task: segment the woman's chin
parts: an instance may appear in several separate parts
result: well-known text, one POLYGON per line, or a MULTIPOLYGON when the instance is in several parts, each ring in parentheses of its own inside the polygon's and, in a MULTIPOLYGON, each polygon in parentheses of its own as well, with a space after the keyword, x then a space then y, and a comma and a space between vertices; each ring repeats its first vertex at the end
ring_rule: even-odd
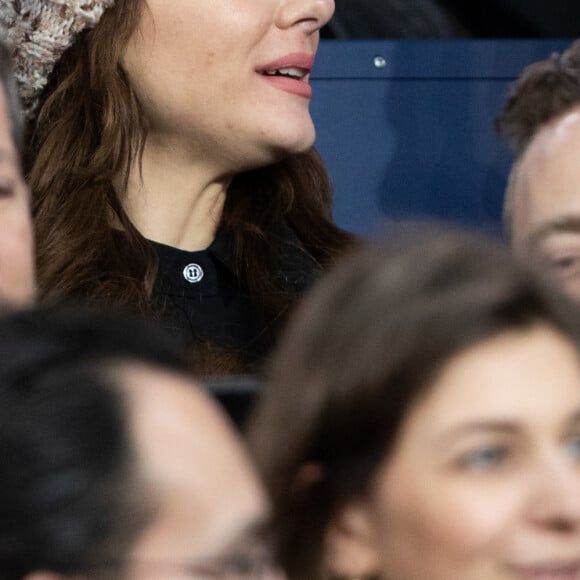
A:
POLYGON ((308 122, 298 123, 287 126, 281 127, 275 134, 273 130, 266 138, 269 142, 270 147, 272 154, 279 158, 290 155, 303 153, 309 150, 313 146, 316 135, 314 126, 310 120, 308 122))
POLYGON ((263 150, 259 153, 246 160, 237 168, 237 172, 243 172, 270 166, 280 162, 294 155, 298 155, 310 151, 314 143, 314 139, 310 139, 290 144, 286 143, 282 144, 273 144, 263 150))

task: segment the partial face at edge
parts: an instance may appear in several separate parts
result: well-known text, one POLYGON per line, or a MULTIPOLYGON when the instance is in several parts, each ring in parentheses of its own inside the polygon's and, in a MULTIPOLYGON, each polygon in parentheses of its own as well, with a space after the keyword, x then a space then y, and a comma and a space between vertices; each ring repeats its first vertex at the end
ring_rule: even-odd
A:
POLYGON ((33 231, 30 210, 30 202, 28 189, 23 179, 18 154, 13 141, 10 118, 5 93, 0 85, 0 304, 22 306, 32 303, 35 292, 35 282, 33 236, 33 231))
POLYGON ((504 334, 478 344, 450 362, 427 395, 410 413, 391 456, 379 471, 370 496, 351 520, 360 523, 367 551, 373 551, 375 569, 358 570, 360 574, 379 571, 384 580, 580 580, 580 366, 576 350, 560 335, 546 327, 539 326, 527 332, 504 334))
POLYGON ((314 130, 309 112, 309 71, 318 46, 319 30, 330 18, 334 10, 334 0, 217 0, 210 2, 192 2, 188 0, 147 0, 140 25, 135 32, 124 57, 123 64, 152 124, 151 138, 157 143, 168 142, 187 149, 193 158, 203 163, 214 164, 224 171, 237 171, 267 164, 283 155, 307 150, 314 142, 314 130), (265 76, 266 69, 287 68, 290 75, 299 75, 302 80, 265 76))
POLYGON ((558 286, 574 300, 580 302, 580 109, 577 108, 544 126, 534 138, 523 155, 517 174, 513 195, 512 243, 515 254, 523 260, 531 260, 558 286))
MULTIPOLYGON (((146 579, 165 580, 197 579, 229 577, 209 574, 226 570, 237 561, 259 562, 270 556, 259 529, 269 512, 264 492, 241 442, 215 403, 196 385, 183 377, 145 367, 134 366, 123 371, 132 415, 133 431, 142 466, 142 475, 149 488, 151 497, 157 501, 156 515, 135 546, 129 558, 131 563, 128 580, 146 579)), ((272 570, 266 575, 256 577, 265 580, 279 578, 272 570)))

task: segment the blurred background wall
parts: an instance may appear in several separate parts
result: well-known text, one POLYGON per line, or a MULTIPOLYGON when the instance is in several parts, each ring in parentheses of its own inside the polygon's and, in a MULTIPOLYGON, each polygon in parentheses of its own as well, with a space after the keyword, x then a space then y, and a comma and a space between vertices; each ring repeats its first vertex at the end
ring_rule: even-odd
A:
POLYGON ((337 0, 335 17, 323 32, 323 37, 340 39, 355 38, 462 38, 560 38, 580 36, 580 1, 576 0, 337 0))

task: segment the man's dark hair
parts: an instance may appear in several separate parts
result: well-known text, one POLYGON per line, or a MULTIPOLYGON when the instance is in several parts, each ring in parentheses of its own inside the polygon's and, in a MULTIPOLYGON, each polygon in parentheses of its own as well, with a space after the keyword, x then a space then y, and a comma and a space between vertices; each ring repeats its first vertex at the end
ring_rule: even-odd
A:
POLYGON ((12 65, 10 53, 7 47, 0 41, 0 83, 4 92, 6 99, 8 115, 11 123, 12 133, 15 146, 20 151, 22 150, 23 140, 23 118, 22 116, 20 102, 12 72, 12 65))
POLYGON ((90 578, 121 578, 121 561, 137 536, 149 520, 151 504, 138 472, 122 390, 118 386, 121 365, 136 363, 178 372, 186 370, 181 354, 170 341, 144 323, 76 308, 27 311, 0 317, 0 580, 18 580, 34 570, 45 570, 66 575, 80 575, 90 578))
POLYGON ((518 156, 525 150, 533 137, 544 124, 564 114, 572 108, 580 104, 580 40, 573 43, 563 54, 555 53, 547 59, 533 63, 526 67, 512 86, 503 110, 496 120, 496 127, 499 133, 506 138, 518 156))

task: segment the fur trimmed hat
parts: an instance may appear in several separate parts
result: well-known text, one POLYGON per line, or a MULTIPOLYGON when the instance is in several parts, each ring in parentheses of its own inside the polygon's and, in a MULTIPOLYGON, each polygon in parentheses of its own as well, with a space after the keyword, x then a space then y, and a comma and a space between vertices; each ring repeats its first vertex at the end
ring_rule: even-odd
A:
POLYGON ((26 116, 32 116, 38 104, 38 97, 46 85, 50 74, 63 53, 72 45, 76 37, 82 30, 95 27, 105 11, 113 6, 115 0, 0 0, 0 33, 12 51, 14 62, 14 72, 26 116))

